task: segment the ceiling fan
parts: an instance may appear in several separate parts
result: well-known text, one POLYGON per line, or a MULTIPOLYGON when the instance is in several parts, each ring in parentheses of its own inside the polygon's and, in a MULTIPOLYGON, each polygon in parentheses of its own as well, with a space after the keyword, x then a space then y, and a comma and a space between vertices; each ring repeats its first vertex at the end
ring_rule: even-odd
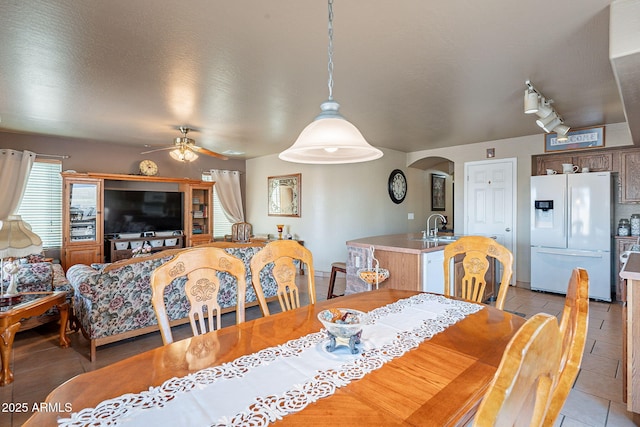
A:
POLYGON ((172 150, 169 154, 176 160, 184 162, 188 162, 196 160, 198 158, 198 154, 202 154, 226 160, 228 159, 228 157, 199 146, 195 145, 195 140, 186 136, 191 129, 185 126, 180 126, 179 129, 183 136, 175 138, 174 145, 167 147, 142 152, 141 155, 164 150, 172 150))

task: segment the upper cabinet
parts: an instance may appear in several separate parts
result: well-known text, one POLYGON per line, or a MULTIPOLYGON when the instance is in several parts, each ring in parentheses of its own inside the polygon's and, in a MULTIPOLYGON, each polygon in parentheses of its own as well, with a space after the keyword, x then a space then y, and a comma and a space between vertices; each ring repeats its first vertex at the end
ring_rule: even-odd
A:
POLYGON ((620 203, 636 203, 640 202, 640 150, 625 150, 620 152, 621 158, 620 183, 621 184, 620 195, 620 203))
POLYGON ((619 190, 619 203, 640 203, 640 148, 613 148, 609 149, 589 150, 581 151, 540 155, 533 157, 532 168, 534 175, 546 175, 546 169, 552 169, 561 174, 563 163, 570 163, 578 166, 580 171, 585 167, 589 168, 590 172, 609 171, 617 174, 619 190))
POLYGON ((618 170, 618 153, 614 151, 595 150, 593 151, 586 151, 552 154, 542 155, 535 157, 534 170, 536 175, 545 175, 547 169, 551 169, 560 174, 563 169, 562 164, 570 164, 577 165, 581 171, 585 166, 592 172, 606 171, 615 172, 618 170))

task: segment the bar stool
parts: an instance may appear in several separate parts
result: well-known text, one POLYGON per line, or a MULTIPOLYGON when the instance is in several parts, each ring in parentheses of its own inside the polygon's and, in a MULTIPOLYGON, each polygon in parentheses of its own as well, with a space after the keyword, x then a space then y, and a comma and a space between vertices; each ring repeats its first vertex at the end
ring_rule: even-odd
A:
POLYGON ((336 273, 339 272, 346 274, 346 263, 342 262, 333 262, 332 267, 330 275, 328 290, 327 299, 330 299, 336 297, 343 295, 335 295, 333 294, 336 276, 336 273))

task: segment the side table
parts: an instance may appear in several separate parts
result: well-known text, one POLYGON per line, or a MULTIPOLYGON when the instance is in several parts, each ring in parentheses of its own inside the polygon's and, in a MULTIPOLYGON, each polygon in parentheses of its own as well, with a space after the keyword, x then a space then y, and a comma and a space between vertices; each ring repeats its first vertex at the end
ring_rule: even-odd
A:
POLYGON ((52 292, 32 292, 22 293, 22 299, 19 303, 0 307, 0 354, 2 361, 2 370, 0 373, 0 386, 4 386, 13 382, 13 374, 10 368, 10 360, 12 347, 16 332, 20 329, 22 319, 42 314, 52 307, 57 306, 60 311, 60 335, 59 342, 61 347, 65 348, 69 346, 70 342, 66 334, 66 327, 68 319, 69 309, 69 304, 67 301, 67 292, 63 291, 56 291, 52 292))

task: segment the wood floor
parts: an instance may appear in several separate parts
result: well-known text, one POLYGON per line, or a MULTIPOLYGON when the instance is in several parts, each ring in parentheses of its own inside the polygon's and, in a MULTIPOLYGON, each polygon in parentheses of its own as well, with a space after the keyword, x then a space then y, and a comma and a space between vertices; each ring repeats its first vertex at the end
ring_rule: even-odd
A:
MULTIPOLYGON (((57 327, 52 324, 18 333, 15 339, 12 364, 15 377, 14 383, 0 388, 0 426, 20 426, 31 414, 34 405, 43 401, 51 390, 68 379, 81 373, 93 370, 146 350, 162 345, 160 333, 154 333, 97 348, 97 361, 89 362, 89 342, 79 333, 70 334, 72 345, 67 349, 58 348, 57 327)), ((622 401, 621 359, 622 351, 621 308, 616 302, 611 304, 591 301, 590 307, 589 333, 581 370, 572 391, 556 425, 564 427, 577 426, 635 426, 622 401)), ((520 284, 509 289, 505 309, 527 317, 542 311, 559 317, 564 303, 564 296, 529 291, 520 284)), ((326 299, 328 277, 316 277, 318 300, 326 299)), ((188 325, 173 329, 175 339, 190 336, 191 332, 188 325)), ((260 310, 256 307, 247 310, 247 320, 260 316, 260 310)), ((342 293, 345 279, 338 277, 335 293, 342 293)), ((235 322, 235 314, 223 315, 223 325, 235 322)), ((274 312, 280 311, 276 303, 269 308, 274 312)))

